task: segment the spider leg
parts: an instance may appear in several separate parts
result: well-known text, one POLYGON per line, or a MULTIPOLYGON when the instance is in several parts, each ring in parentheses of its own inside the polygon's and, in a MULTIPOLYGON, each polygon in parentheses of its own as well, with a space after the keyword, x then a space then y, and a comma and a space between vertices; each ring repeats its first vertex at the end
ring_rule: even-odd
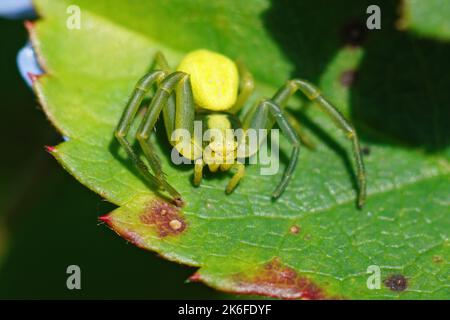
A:
POLYGON ((202 159, 200 158, 196 160, 195 159, 194 172, 194 184, 195 186, 199 186, 201 182, 202 178, 203 169, 204 163, 202 159))
POLYGON ((157 186, 161 186, 161 183, 159 179, 150 173, 146 165, 139 158, 126 138, 134 118, 141 104, 144 97, 154 83, 161 80, 165 75, 165 73, 161 71, 154 71, 147 74, 138 81, 123 113, 118 125, 115 130, 115 136, 121 145, 125 150, 137 169, 147 181, 157 186))
POLYGON ((297 164, 298 157, 300 144, 300 141, 295 131, 290 124, 288 120, 284 114, 280 106, 270 100, 266 100, 261 103, 262 106, 267 105, 271 114, 275 119, 279 127, 293 147, 289 163, 283 176, 281 181, 276 188, 272 195, 274 198, 278 198, 287 186, 294 171, 297 164))
MULTIPOLYGON (((144 116, 144 119, 139 128, 136 137, 140 144, 153 170, 161 182, 164 189, 168 191, 173 197, 179 199, 181 195, 165 180, 160 161, 157 157, 151 142, 150 137, 157 120, 160 114, 168 105, 169 98, 176 88, 176 97, 175 128, 187 129, 191 133, 193 129, 194 110, 193 106, 186 108, 185 105, 190 103, 193 104, 192 92, 188 75, 181 72, 175 72, 165 77, 160 84, 144 116)), ((174 122, 169 118, 167 126, 174 122)))
POLYGON ((232 170, 236 170, 236 172, 230 180, 226 187, 226 188, 225 192, 228 194, 232 192, 242 178, 244 177, 245 173, 245 166, 243 163, 237 162, 231 167, 232 170))
MULTIPOLYGON (((277 186, 272 194, 273 198, 278 198, 286 188, 289 182, 297 163, 300 145, 300 141, 295 131, 288 120, 281 107, 272 100, 263 100, 258 104, 248 113, 244 119, 243 126, 244 130, 252 129, 256 130, 263 129, 271 129, 275 121, 277 123, 281 130, 293 147, 289 163, 283 176, 282 179, 277 186)), ((247 157, 258 150, 254 150, 249 152, 251 153, 244 155, 247 157)), ((265 137, 259 137, 260 143, 265 137)))
POLYGON ((291 80, 274 95, 273 100, 275 102, 285 103, 298 89, 309 99, 316 102, 320 109, 326 113, 332 120, 346 135, 348 139, 352 141, 353 153, 357 170, 357 177, 359 189, 358 196, 358 205, 360 208, 364 205, 366 196, 366 177, 363 160, 358 137, 354 128, 334 106, 325 98, 321 94, 318 88, 304 80, 298 79, 291 80))
POLYGON ((167 60, 164 55, 161 51, 157 51, 154 56, 155 66, 159 67, 159 68, 167 73, 171 72, 170 71, 170 68, 168 63, 167 60))
POLYGON ((290 91, 286 92, 285 91, 283 86, 272 99, 276 103, 282 108, 289 122, 296 132, 300 139, 303 144, 310 149, 314 150, 315 146, 308 136, 302 131, 302 126, 295 116, 293 116, 290 111, 285 109, 287 103, 292 94, 290 91))
POLYGON ((238 69, 240 81, 239 88, 239 94, 235 103, 233 107, 228 111, 233 114, 238 112, 244 105, 253 92, 254 88, 254 80, 252 75, 242 61, 236 61, 238 69))
MULTIPOLYGON (((174 129, 175 125, 175 94, 171 94, 168 100, 166 105, 161 112, 163 112, 164 124, 166 131, 166 135, 170 138, 171 134, 174 129)), ((172 72, 166 58, 161 51, 156 51, 154 58, 154 69, 160 69, 169 74, 172 72)))

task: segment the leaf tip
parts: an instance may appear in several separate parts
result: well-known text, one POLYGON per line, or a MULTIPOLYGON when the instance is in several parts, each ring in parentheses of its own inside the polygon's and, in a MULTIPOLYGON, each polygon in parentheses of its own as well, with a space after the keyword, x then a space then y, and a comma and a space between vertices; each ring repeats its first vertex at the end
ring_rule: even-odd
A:
POLYGON ((111 220, 110 214, 108 214, 98 217, 98 220, 107 224, 110 224, 111 220))
POLYGON ((49 153, 53 153, 56 152, 56 147, 52 146, 46 146, 48 145, 44 146, 45 150, 49 153))
POLYGON ((201 275, 199 272, 196 272, 188 278, 188 282, 200 282, 202 280, 201 275))
POLYGON ((27 31, 29 32, 33 31, 35 24, 34 22, 29 20, 25 20, 24 23, 24 25, 27 31))
POLYGON ((36 74, 29 72, 27 72, 27 76, 30 80, 33 85, 42 75, 36 74))

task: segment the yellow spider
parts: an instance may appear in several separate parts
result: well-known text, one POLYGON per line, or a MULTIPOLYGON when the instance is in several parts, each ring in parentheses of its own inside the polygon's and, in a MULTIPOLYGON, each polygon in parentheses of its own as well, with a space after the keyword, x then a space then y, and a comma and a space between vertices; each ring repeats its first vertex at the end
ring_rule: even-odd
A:
POLYGON ((253 77, 241 63, 235 63, 227 57, 218 53, 202 49, 188 53, 183 59, 175 72, 171 72, 164 56, 160 52, 155 55, 157 70, 152 71, 139 80, 131 96, 115 132, 116 137, 140 172, 147 180, 168 192, 178 205, 182 204, 181 196, 166 180, 159 160, 154 151, 149 138, 162 111, 166 133, 170 142, 182 156, 195 161, 194 184, 199 185, 202 178, 202 172, 205 165, 212 171, 233 169, 237 170, 226 187, 226 193, 231 193, 245 173, 244 164, 237 160, 237 151, 241 143, 248 143, 244 133, 251 129, 263 129, 270 130, 276 122, 293 147, 289 163, 281 180, 271 195, 275 198, 279 197, 287 186, 297 163, 300 141, 297 134, 283 109, 292 95, 299 89, 308 98, 315 101, 346 135, 352 141, 359 185, 358 204, 361 208, 365 200, 365 172, 358 139, 353 127, 331 103, 324 98, 315 86, 302 79, 289 80, 271 99, 262 100, 251 109, 241 121, 237 115, 254 89, 253 77), (136 136, 153 173, 148 168, 139 158, 126 138, 128 131, 144 97, 155 83, 157 88, 143 119, 136 136), (214 129, 224 133, 221 137, 214 140, 205 145, 202 141, 197 141, 193 133, 195 120, 200 121, 205 129, 214 129), (185 129, 193 137, 188 143, 180 141, 176 134, 174 140, 172 134, 178 129, 185 129), (238 141, 224 132, 228 129, 243 129, 244 137, 238 141))

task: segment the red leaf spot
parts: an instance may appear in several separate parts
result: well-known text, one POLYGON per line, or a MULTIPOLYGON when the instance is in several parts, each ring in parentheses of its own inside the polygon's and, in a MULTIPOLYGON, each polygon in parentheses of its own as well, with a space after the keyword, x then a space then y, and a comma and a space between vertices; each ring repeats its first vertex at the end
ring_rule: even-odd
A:
POLYGON ((52 146, 44 146, 47 152, 52 153, 56 151, 56 148, 52 146))
POLYGON ((191 276, 190 276, 188 280, 194 282, 196 282, 201 281, 201 277, 200 273, 197 272, 195 273, 191 276))
POLYGON ((325 297, 322 289, 320 288, 307 278, 299 275, 294 269, 282 265, 278 258, 275 258, 264 265, 261 269, 257 271, 256 275, 250 278, 246 275, 238 274, 234 276, 234 280, 237 286, 237 293, 261 295, 285 299, 324 299, 325 297))
POLYGON ((102 216, 98 218, 101 221, 108 224, 111 222, 111 219, 109 214, 102 216))
POLYGON ((154 200, 145 208, 144 213, 140 215, 140 219, 142 223, 155 226, 160 237, 165 237, 171 235, 176 235, 182 233, 186 228, 186 223, 183 218, 180 214, 180 209, 176 206, 160 200, 154 200))
POLYGON ((33 84, 42 76, 40 75, 35 74, 28 72, 27 71, 27 75, 30 80, 32 83, 33 84))
POLYGON ((32 29, 34 28, 34 22, 27 20, 24 23, 25 27, 29 32, 33 30, 32 29))

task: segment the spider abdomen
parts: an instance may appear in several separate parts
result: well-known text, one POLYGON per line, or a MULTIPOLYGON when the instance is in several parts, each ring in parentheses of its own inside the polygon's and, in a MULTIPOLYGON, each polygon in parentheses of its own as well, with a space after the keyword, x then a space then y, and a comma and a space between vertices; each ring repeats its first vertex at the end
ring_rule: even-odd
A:
POLYGON ((235 104, 238 93, 239 78, 237 66, 231 59, 223 55, 203 49, 188 53, 180 63, 177 70, 189 74, 195 103, 202 109, 217 111, 222 111, 230 109, 235 104))

